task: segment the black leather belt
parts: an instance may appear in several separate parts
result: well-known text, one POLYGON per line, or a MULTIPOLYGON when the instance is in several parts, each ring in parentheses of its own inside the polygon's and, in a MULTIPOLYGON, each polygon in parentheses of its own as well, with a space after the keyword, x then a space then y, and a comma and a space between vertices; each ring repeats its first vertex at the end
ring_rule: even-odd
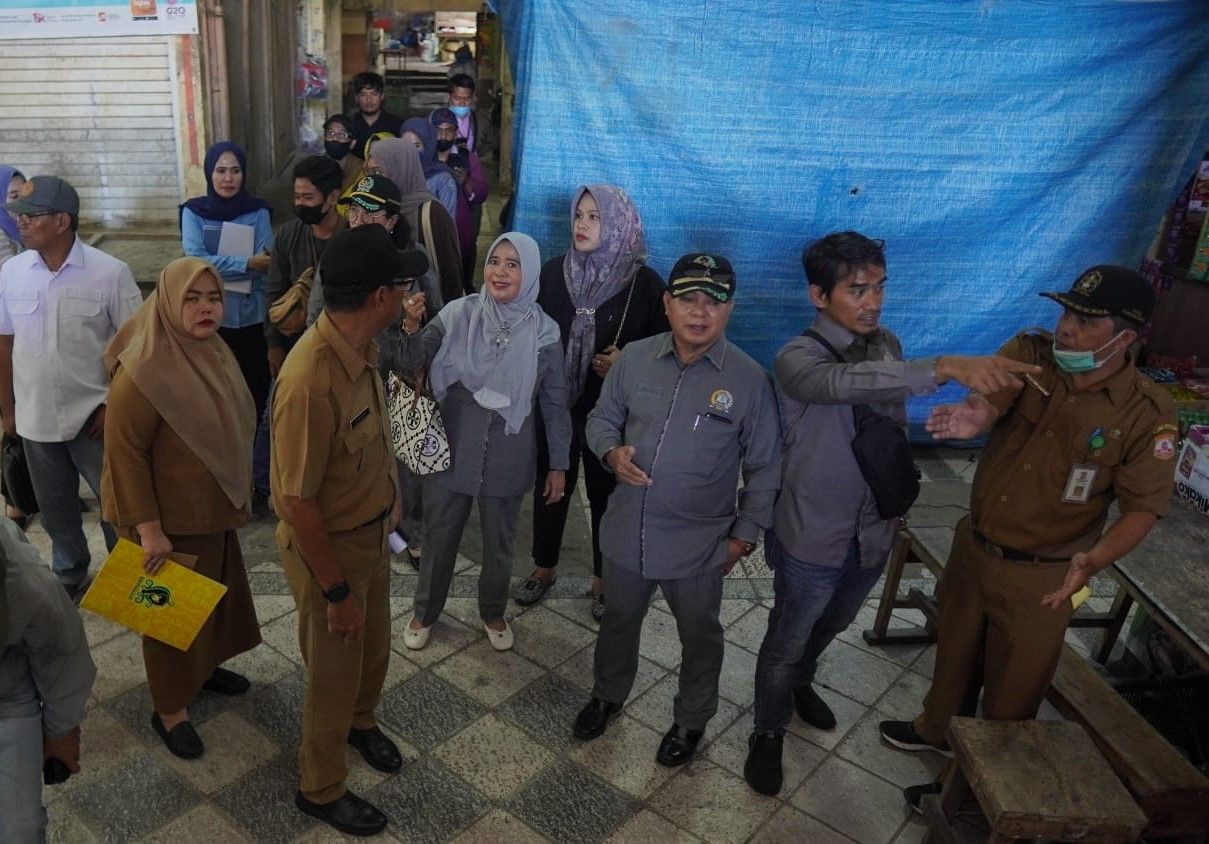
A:
POLYGON ((1008 560, 1026 562, 1057 563, 1069 562, 1069 557, 1048 557, 1034 554, 1010 547, 999 545, 991 541, 977 530, 972 530, 973 536, 985 549, 1008 560))

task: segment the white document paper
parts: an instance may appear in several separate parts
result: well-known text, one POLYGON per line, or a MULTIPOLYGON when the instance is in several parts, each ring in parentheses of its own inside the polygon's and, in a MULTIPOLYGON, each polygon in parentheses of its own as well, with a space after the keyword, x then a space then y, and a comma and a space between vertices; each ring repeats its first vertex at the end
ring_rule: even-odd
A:
POLYGON ((254 255, 255 233, 255 227, 231 222, 223 222, 220 235, 217 254, 221 257, 233 257, 250 258, 254 255))

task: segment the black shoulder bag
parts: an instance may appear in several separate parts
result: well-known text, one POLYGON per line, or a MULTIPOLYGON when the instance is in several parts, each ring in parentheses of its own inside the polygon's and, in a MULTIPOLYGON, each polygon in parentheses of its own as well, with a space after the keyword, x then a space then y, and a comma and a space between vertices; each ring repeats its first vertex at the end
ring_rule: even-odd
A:
MULTIPOLYGON (((868 405, 852 405, 855 433, 851 445, 853 453, 864 478, 873 493, 879 515, 883 520, 904 516, 920 493, 919 476, 905 432, 895 420, 877 412, 868 405)), ((804 333, 829 351, 840 364, 847 363, 835 348, 817 332, 812 329, 804 333)))

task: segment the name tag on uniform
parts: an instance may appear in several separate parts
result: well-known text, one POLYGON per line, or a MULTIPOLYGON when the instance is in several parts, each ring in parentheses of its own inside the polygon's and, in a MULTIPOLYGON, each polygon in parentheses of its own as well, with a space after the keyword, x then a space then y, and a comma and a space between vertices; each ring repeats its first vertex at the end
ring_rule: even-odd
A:
POLYGON ((350 422, 350 427, 355 428, 370 415, 370 408, 366 407, 353 417, 350 422))
POLYGON ((1098 467, 1086 465, 1074 465, 1067 480, 1062 499, 1063 503, 1085 504, 1089 500, 1091 489, 1098 471, 1098 467))

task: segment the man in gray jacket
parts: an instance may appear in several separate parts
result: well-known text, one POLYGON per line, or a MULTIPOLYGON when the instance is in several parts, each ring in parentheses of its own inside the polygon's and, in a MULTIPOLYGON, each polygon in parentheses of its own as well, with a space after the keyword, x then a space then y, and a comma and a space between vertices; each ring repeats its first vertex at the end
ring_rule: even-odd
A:
POLYGON ((601 523, 601 547, 609 595, 595 650, 595 682, 591 699, 575 720, 574 736, 588 741, 599 736, 627 699, 637 671, 641 626, 656 585, 660 588, 676 620, 683 651, 673 725, 662 740, 655 759, 666 767, 688 763, 718 705, 718 682, 724 646, 720 614, 723 578, 740 558, 753 550, 762 530, 769 526, 780 475, 780 436, 775 397, 767 372, 726 338, 724 332, 733 307, 735 276, 728 261, 722 256, 689 253, 675 264, 663 299, 672 331, 628 344, 606 377, 599 400, 586 423, 586 443, 619 479, 601 523), (745 483, 736 496, 741 472, 745 483))
POLYGON ((819 656, 836 635, 850 624, 881 573, 901 519, 882 519, 850 446, 855 435, 853 406, 864 404, 906 426, 905 398, 932 393, 950 379, 985 392, 1020 383, 1014 373, 1037 370, 1006 358, 945 356, 906 361, 898 337, 879 325, 887 278, 883 244, 851 231, 829 234, 802 252, 809 297, 818 314, 809 332, 784 346, 775 360, 776 386, 782 409, 784 477, 772 528, 765 537, 766 560, 774 572, 775 604, 758 658, 755 685, 754 731, 744 776, 755 791, 772 796, 782 788, 782 738, 794 708, 803 721, 821 730, 832 730, 837 723, 827 703, 810 687, 819 656))
POLYGON ((78 610, 17 526, 8 518, 0 518, 0 842, 44 841, 47 818, 41 799, 43 765, 55 758, 71 772, 79 772, 80 725, 96 673, 78 610))

